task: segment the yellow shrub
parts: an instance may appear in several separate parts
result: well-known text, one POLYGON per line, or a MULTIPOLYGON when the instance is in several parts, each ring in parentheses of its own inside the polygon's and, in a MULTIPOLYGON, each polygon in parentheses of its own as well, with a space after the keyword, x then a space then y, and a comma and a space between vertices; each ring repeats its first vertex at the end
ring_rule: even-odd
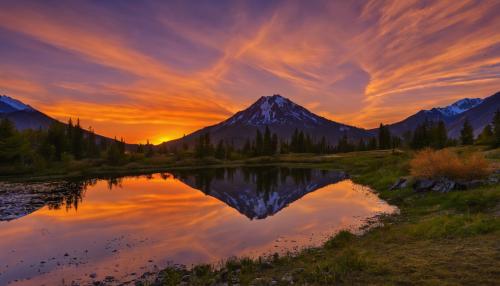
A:
POLYGON ((473 153, 465 157, 459 157, 457 154, 445 149, 440 150, 425 149, 416 153, 414 158, 410 161, 411 172, 412 176, 423 178, 435 178, 444 177, 452 179, 477 179, 487 176, 490 172, 489 164, 481 153, 473 153))

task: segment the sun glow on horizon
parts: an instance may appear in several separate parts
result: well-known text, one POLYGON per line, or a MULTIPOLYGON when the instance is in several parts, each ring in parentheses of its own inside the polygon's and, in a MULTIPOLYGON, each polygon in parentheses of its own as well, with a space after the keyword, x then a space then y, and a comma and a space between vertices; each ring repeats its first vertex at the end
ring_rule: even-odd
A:
POLYGON ((150 144, 151 143, 155 145, 156 145, 173 140, 183 137, 181 136, 176 135, 172 134, 168 134, 170 135, 161 135, 150 140, 150 144))

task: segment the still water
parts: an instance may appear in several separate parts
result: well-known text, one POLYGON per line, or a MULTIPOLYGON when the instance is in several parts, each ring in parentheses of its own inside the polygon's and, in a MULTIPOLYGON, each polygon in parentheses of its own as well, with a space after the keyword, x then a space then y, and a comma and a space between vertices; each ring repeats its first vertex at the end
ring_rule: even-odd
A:
POLYGON ((68 183, 68 191, 58 197, 53 195, 21 217, 0 221, 0 285, 70 285, 74 283, 85 285, 93 281, 102 281, 107 276, 113 276, 113 280, 124 282, 133 280, 145 272, 152 272, 171 264, 215 263, 232 256, 256 256, 288 251, 321 244, 332 234, 341 229, 358 229, 366 219, 378 214, 394 212, 395 208, 382 201, 367 188, 353 183, 343 173, 310 169, 293 169, 273 167, 259 168, 205 169, 109 179, 99 179, 68 183))

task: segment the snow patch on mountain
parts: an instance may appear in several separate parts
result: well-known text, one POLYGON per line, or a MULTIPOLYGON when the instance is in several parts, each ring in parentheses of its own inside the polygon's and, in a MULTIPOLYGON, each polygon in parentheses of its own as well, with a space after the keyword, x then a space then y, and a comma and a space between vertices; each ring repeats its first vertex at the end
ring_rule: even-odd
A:
POLYGON ((0 95, 0 102, 9 106, 17 111, 33 110, 30 106, 25 104, 18 100, 17 100, 5 95, 0 95))
POLYGON ((256 102, 247 109, 239 112, 224 122, 223 125, 226 126, 238 124, 257 126, 262 126, 272 124, 288 124, 299 123, 303 126, 311 126, 320 124, 324 119, 311 113, 306 109, 279 95, 274 95, 272 96, 263 96, 256 102))
POLYGON ((439 112, 444 116, 449 117, 457 115, 462 113, 480 104, 483 100, 479 98, 465 98, 445 107, 436 108, 434 109, 438 111, 439 112))

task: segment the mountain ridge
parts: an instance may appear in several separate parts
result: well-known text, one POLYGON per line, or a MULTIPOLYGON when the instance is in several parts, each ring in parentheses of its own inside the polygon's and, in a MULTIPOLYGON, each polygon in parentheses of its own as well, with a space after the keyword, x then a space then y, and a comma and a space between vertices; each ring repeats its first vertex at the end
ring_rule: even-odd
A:
POLYGON ((263 96, 247 108, 236 113, 227 119, 221 122, 211 126, 205 127, 181 138, 162 143, 161 145, 169 147, 179 147, 183 144, 193 145, 198 136, 209 132, 214 142, 221 140, 232 143, 235 147, 241 147, 247 139, 254 139, 257 130, 263 131, 267 127, 281 139, 289 139, 296 129, 301 130, 310 135, 313 139, 318 140, 324 136, 327 141, 334 144, 344 135, 352 139, 366 138, 372 136, 364 129, 336 122, 317 115, 281 95, 276 94, 272 96, 263 96))
MULTIPOLYGON (((301 130, 310 135, 315 141, 324 136, 330 144, 336 144, 341 137, 346 136, 352 141, 362 138, 364 139, 376 136, 378 128, 364 129, 337 122, 315 114, 305 108, 278 94, 270 96, 262 96, 247 108, 239 111, 227 119, 216 124, 199 129, 181 138, 161 143, 157 146, 178 147, 183 144, 193 145, 198 136, 210 132, 214 143, 221 139, 240 147, 248 139, 253 139, 257 130, 263 131, 267 126, 282 139, 289 139, 296 129, 301 130)), ((422 110, 400 121, 388 125, 393 135, 401 136, 408 130, 412 131, 425 120, 445 122, 450 137, 457 138, 464 121, 468 118, 477 136, 485 125, 491 122, 494 112, 500 108, 500 91, 486 98, 465 98, 454 102, 448 106, 422 110)), ((19 130, 32 129, 46 129, 53 123, 58 121, 12 97, 5 95, 0 95, 0 117, 10 118, 19 130)), ((111 140, 104 136, 98 136, 111 140)))
MULTIPOLYGON (((61 122, 30 106, 16 99, 6 95, 0 95, 0 119, 6 118, 13 122, 17 130, 23 131, 29 129, 35 130, 42 129, 48 129, 53 124, 57 122, 66 126, 66 123, 61 122)), ((114 139, 98 134, 95 134, 97 141, 104 140, 110 142, 114 139)), ((127 149, 135 146, 135 144, 126 144, 127 149)), ((88 134, 90 132, 84 129, 84 134, 88 134)))
MULTIPOLYGON (((408 131, 413 131, 415 127, 427 120, 435 122, 442 120, 448 128, 448 135, 452 138, 458 138, 465 118, 468 118, 474 130, 474 135, 477 136, 481 131, 485 125, 490 123, 496 110, 500 108, 500 91, 494 94, 483 99, 477 98, 465 98, 457 101, 445 107, 439 107, 426 110, 421 110, 414 114, 400 121, 388 125, 391 133, 397 136, 401 136, 408 131), (481 119, 477 119, 479 116, 481 119)), ((371 129, 373 135, 378 129, 371 129)))

